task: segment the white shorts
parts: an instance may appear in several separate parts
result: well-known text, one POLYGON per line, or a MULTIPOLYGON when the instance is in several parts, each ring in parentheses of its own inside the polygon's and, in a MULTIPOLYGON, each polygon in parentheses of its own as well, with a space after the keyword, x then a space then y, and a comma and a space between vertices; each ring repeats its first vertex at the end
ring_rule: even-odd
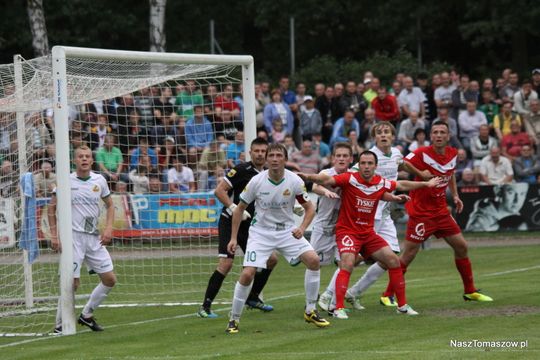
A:
POLYGON ((399 242, 398 241, 396 228, 392 218, 388 216, 383 219, 376 219, 375 221, 374 228, 375 232, 383 238, 387 242, 393 252, 400 252, 399 242))
POLYGON ((326 265, 331 264, 335 260, 339 261, 340 260, 335 238, 335 230, 331 232, 326 232, 322 229, 314 227, 311 234, 310 242, 313 248, 318 255, 320 259, 320 265, 326 265))
POLYGON ((113 265, 111 257, 108 251, 100 242, 99 235, 85 233, 73 231, 73 254, 74 274, 74 278, 80 278, 80 272, 83 261, 87 264, 88 269, 92 270, 98 274, 109 272, 113 270, 113 265))
POLYGON ((281 231, 266 231, 257 229, 252 226, 249 230, 249 237, 247 242, 246 251, 244 258, 243 266, 266 268, 268 260, 274 250, 276 250, 290 263, 296 262, 302 254, 313 249, 309 242, 303 237, 299 239, 294 238, 292 234, 293 228, 281 231))

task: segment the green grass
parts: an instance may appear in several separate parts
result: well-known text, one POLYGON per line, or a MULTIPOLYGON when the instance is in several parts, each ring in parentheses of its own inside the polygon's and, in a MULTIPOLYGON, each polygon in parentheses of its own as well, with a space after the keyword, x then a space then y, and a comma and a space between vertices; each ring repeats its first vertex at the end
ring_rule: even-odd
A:
MULTIPOLYGON (((224 334, 229 306, 216 304, 219 319, 200 319, 194 316, 197 306, 101 309, 97 313, 98 320, 107 328, 103 333, 92 333, 80 327, 77 336, 34 338, 0 338, 0 359, 245 359, 259 360, 372 358, 399 359, 454 359, 471 358, 508 359, 540 359, 540 287, 538 279, 540 275, 540 263, 537 245, 507 247, 473 248, 470 252, 477 285, 496 300, 492 303, 478 303, 464 302, 461 298, 462 286, 449 249, 434 249, 420 253, 406 275, 408 301, 421 315, 415 318, 400 316, 391 309, 378 305, 378 295, 386 285, 386 276, 378 282, 361 299, 367 310, 352 313, 347 321, 332 320, 331 328, 319 329, 303 321, 303 267, 292 268, 282 261, 275 270, 265 291, 265 299, 277 309, 273 312, 264 314, 256 311, 245 311, 240 324, 240 333, 235 335, 224 334), (513 349, 451 348, 451 339, 461 341, 492 341, 505 340, 528 341, 527 349, 513 349)), ((321 271, 324 287, 334 268, 326 267, 321 271)), ((352 278, 357 279, 365 268, 356 269, 352 278)))

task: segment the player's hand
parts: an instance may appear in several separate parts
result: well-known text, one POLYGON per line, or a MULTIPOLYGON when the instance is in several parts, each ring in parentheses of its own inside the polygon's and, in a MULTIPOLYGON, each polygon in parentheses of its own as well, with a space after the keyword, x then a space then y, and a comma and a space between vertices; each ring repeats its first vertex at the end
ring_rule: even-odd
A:
POLYGON ((454 198, 453 198, 456 209, 456 211, 458 214, 462 212, 463 208, 463 203, 459 197, 460 196, 454 196, 454 198))
POLYGON ((309 181, 308 180, 308 174, 307 174, 300 172, 295 173, 305 182, 309 181))
POLYGON ((324 196, 327 198, 332 199, 338 199, 341 197, 336 193, 328 190, 326 191, 324 196))
POLYGON ((427 181, 427 187, 432 188, 437 186, 443 182, 443 178, 441 177, 434 177, 427 181))
POLYGON ((409 196, 405 194, 402 194, 398 195, 394 195, 394 201, 400 203, 404 203, 408 201, 410 201, 410 196, 409 196))
POLYGON ((112 239, 112 229, 110 229, 106 228, 101 236, 100 241, 101 245, 108 245, 111 243, 112 239))
POLYGON ((305 231, 300 228, 295 228, 292 232, 293 237, 297 239, 299 239, 303 237, 304 232, 305 231))
POLYGON ((424 180, 427 181, 435 177, 429 170, 424 170, 419 172, 420 177, 424 180))
POLYGON ((303 207, 301 206, 294 206, 293 211, 294 214, 300 217, 304 215, 305 211, 303 207))
POLYGON ((61 244, 57 236, 58 235, 51 235, 51 247, 53 251, 57 252, 61 252, 61 244))
POLYGON ((227 246, 227 250, 230 254, 234 255, 237 247, 237 240, 232 238, 231 239, 227 246))

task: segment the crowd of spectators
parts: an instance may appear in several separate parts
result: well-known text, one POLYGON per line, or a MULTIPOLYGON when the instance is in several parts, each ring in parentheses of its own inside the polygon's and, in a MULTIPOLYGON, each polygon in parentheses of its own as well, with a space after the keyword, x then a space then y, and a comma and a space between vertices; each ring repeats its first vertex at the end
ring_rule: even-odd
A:
MULTIPOLYGON (((399 72, 391 83, 383 84, 372 72, 367 72, 356 81, 331 84, 314 84, 312 94, 304 83, 297 82, 293 92, 288 76, 281 77, 275 89, 266 81, 255 85, 257 136, 285 144, 289 153, 288 168, 314 174, 329 165, 331 149, 336 142, 346 141, 352 143, 355 156, 373 145, 369 129, 379 121, 390 121, 398 130, 395 144, 405 155, 418 147, 428 145, 430 127, 433 120, 442 120, 449 125, 452 146, 459 148, 457 179, 460 185, 503 184, 515 182, 540 183, 540 103, 537 95, 540 90, 540 69, 532 70, 532 79, 519 80, 518 74, 506 68, 497 79, 486 78, 478 81, 453 71, 413 77, 399 72)), ((94 150, 95 170, 104 175, 115 192, 152 193, 168 192, 180 193, 212 190, 227 171, 245 159, 242 87, 237 85, 187 80, 175 86, 154 86, 116 98, 70 107, 70 152, 84 144, 94 150)), ((27 151, 32 157, 37 196, 50 196, 55 180, 54 124, 51 110, 26 114, 28 130, 27 151)), ((16 123, 14 114, 2 113, 0 119, 0 196, 8 197, 18 190, 16 123)))

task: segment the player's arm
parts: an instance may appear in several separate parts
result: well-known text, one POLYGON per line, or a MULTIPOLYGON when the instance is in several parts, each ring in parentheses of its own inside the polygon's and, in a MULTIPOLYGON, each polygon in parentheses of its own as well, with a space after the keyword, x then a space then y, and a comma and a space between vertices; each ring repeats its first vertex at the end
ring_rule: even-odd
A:
POLYGON ((460 198, 459 195, 457 188, 457 184, 455 174, 453 174, 449 182, 449 187, 454 203, 456 207, 456 212, 460 214, 463 209, 463 203, 460 198))
POLYGON ((303 237, 305 231, 312 221, 315 216, 315 206, 309 200, 305 201, 300 200, 297 196, 297 199, 305 210, 305 214, 302 222, 300 226, 292 231, 293 236, 297 239, 299 239, 303 237))
POLYGON ((47 210, 48 220, 51 236, 51 246, 54 251, 61 251, 61 245, 58 238, 57 229, 57 218, 56 214, 57 202, 57 198, 55 194, 52 194, 51 199, 48 205, 47 210))
POLYGON ((313 184, 312 191, 313 192, 318 195, 321 196, 333 199, 335 199, 339 198, 339 195, 334 192, 331 191, 323 186, 317 184, 313 184))
POLYGON ((241 223, 243 214, 246 210, 248 206, 245 202, 242 201, 236 206, 232 212, 231 238, 227 246, 228 253, 234 254, 236 250, 237 246, 237 237, 240 224, 241 223))
POLYGON ((387 193, 384 193, 381 199, 382 200, 386 201, 402 203, 410 200, 410 198, 408 195, 404 194, 395 195, 395 194, 389 192, 385 192, 387 193))
POLYGON ((105 228, 101 237, 101 245, 107 245, 111 243, 113 235, 114 210, 114 205, 110 195, 103 198, 102 199, 105 204, 106 210, 106 223, 105 228))
POLYGON ((424 180, 428 180, 430 179, 435 176, 428 171, 430 170, 424 170, 422 171, 417 168, 411 163, 407 161, 404 161, 399 165, 398 170, 403 170, 407 172, 423 179, 424 180))
POLYGON ((301 177, 304 181, 308 182, 312 182, 320 185, 334 187, 336 184, 334 177, 324 173, 315 174, 311 174, 300 173, 296 174, 301 177))
POLYGON ((401 180, 397 181, 396 190, 399 191, 408 191, 427 187, 432 188, 438 185, 442 182, 442 178, 440 177, 435 177, 427 181, 415 181, 401 180))
MULTIPOLYGON (((230 210, 229 213, 231 216, 237 205, 229 197, 228 193, 232 188, 230 184, 226 181, 222 179, 216 188, 214 192, 215 195, 222 204, 230 210)), ((246 220, 252 217, 246 209, 246 211, 243 213, 242 220, 246 220)), ((247 209, 247 205, 246 208, 247 209)))

